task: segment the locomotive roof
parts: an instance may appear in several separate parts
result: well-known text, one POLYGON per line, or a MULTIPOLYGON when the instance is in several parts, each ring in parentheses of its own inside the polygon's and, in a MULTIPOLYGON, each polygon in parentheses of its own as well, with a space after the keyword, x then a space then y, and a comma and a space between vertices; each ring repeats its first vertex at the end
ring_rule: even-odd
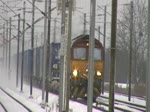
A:
MULTIPOLYGON (((80 41, 89 41, 89 34, 82 34, 84 35, 80 35, 73 39, 72 40, 72 44, 73 44, 80 41)), ((100 41, 95 38, 95 40, 101 44, 102 45, 100 41)))
POLYGON ((83 38, 87 39, 85 38, 89 38, 89 35, 87 34, 83 34, 76 37, 77 38, 72 39, 73 42, 79 39, 83 38))

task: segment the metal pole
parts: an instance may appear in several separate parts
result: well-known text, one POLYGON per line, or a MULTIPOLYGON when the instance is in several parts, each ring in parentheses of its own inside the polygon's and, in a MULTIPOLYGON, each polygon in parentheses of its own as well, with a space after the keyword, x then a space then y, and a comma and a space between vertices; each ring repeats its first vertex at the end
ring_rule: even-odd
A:
POLYGON ((51 81, 51 74, 52 76, 51 71, 51 49, 50 42, 51 44, 50 40, 51 28, 51 0, 49 0, 48 7, 48 33, 47 37, 48 35, 47 40, 47 62, 46 60, 47 64, 46 63, 47 67, 46 80, 46 103, 48 103, 48 84, 49 82, 47 81, 51 81))
MULTIPOLYGON (((47 70, 45 69, 47 69, 46 64, 47 48, 47 18, 48 17, 44 16, 44 53, 43 60, 44 58, 43 65, 43 73, 42 86, 42 103, 45 104, 44 98, 45 88, 45 80, 46 72, 47 70)), ((47 14, 47 0, 45 0, 45 14, 47 14)))
MULTIPOLYGON (((5 22, 3 25, 3 31, 2 38, 3 44, 2 42, 3 50, 3 54, 2 58, 3 58, 2 62, 3 68, 2 67, 2 72, 4 75, 4 70, 5 64, 4 66, 5 62, 5 42, 4 44, 5 40, 4 42, 5 34, 5 22)), ((3 3, 3 7, 4 9, 4 5, 3 3)))
POLYGON ((147 37, 148 41, 147 45, 148 44, 147 58, 147 69, 146 82, 146 111, 148 112, 150 109, 150 0, 148 0, 148 39, 147 37))
POLYGON ((111 60, 110 67, 110 81, 109 96, 109 112, 114 112, 114 86, 115 80, 114 82, 115 72, 116 59, 115 61, 116 53, 116 36, 117 20, 117 0, 113 0, 112 3, 112 10, 111 25, 111 53, 110 62, 111 60))
POLYGON ((9 56, 8 69, 8 77, 10 80, 11 76, 11 18, 9 19, 10 23, 9 36, 9 56))
POLYGON ((24 8, 23 13, 23 30, 22 43, 22 62, 21 65, 22 63, 21 68, 21 92, 23 92, 23 82, 24 68, 24 44, 25 30, 25 5, 26 3, 24 1, 24 6, 23 10, 24 8))
POLYGON ((69 112, 69 100, 70 96, 69 98, 70 94, 70 78, 69 74, 71 73, 70 62, 70 57, 71 53, 70 49, 71 51, 70 47, 71 49, 71 44, 72 30, 72 14, 73 0, 70 0, 69 3, 69 8, 68 21, 68 25, 67 40, 68 40, 67 43, 67 48, 65 49, 67 49, 66 53, 66 57, 67 63, 66 61, 67 65, 66 63, 67 68, 66 66, 67 70, 66 79, 66 87, 67 85, 66 90, 66 112, 69 112))
POLYGON ((104 36, 103 41, 104 49, 104 53, 103 62, 104 60, 103 67, 103 72, 102 85, 102 95, 104 92, 104 85, 105 71, 105 51, 106 45, 105 47, 106 34, 106 18, 107 6, 105 6, 104 9, 104 36))
POLYGON ((65 89, 64 85, 65 87, 64 82, 65 78, 64 75, 65 77, 64 62, 64 57, 65 53, 64 55, 65 50, 64 46, 65 48, 65 21, 66 7, 65 6, 66 0, 62 0, 61 3, 62 1, 61 6, 61 46, 60 59, 61 65, 60 80, 60 84, 59 99, 59 112, 65 112, 66 110, 65 106, 66 108, 64 97, 65 97, 64 94, 64 87, 65 89))
POLYGON ((131 2, 131 6, 130 15, 131 15, 130 22, 130 48, 129 61, 129 74, 128 79, 129 77, 128 81, 129 79, 129 84, 128 97, 128 101, 131 101, 131 83, 132 69, 132 42, 133 28, 133 2, 131 2))
POLYGON ((43 61, 43 43, 42 42, 43 34, 41 32, 41 42, 40 55, 40 78, 42 78, 43 72, 43 63, 42 65, 43 61))
MULTIPOLYGON (((34 39, 35 37, 34 41, 34 43, 35 41, 34 46, 33 50, 34 49, 33 55, 34 59, 33 62, 34 66, 32 67, 34 67, 33 71, 34 69, 33 76, 37 76, 36 73, 37 73, 36 70, 37 69, 36 66, 37 55, 36 57, 37 50, 37 46, 38 36, 37 37, 38 34, 38 32, 36 33, 37 35, 35 35, 34 39)), ((33 78, 32 79, 33 81, 33 78)))
POLYGON ((84 13, 84 27, 83 34, 87 33, 86 32, 86 13, 84 13))
POLYGON ((98 39, 100 42, 100 29, 101 29, 99 25, 98 27, 98 39))
POLYGON ((32 0, 32 22, 31 35, 31 52, 32 50, 31 55, 31 68, 30 81, 30 98, 33 98, 32 93, 32 82, 34 71, 34 23, 35 9, 34 11, 35 5, 35 0, 32 0))
POLYGON ((9 43, 8 38, 8 21, 6 21, 6 28, 7 26, 6 33, 6 72, 8 75, 8 43, 9 45, 8 41, 9 43))
MULTIPOLYGON (((5 24, 3 24, 3 67, 5 67, 5 64, 4 66, 5 62, 5 24)), ((3 69, 4 71, 4 68, 3 69)))
POLYGON ((16 87, 18 87, 18 83, 19 69, 19 58, 20 60, 19 55, 19 51, 20 43, 19 45, 20 35, 20 14, 18 14, 18 33, 17 46, 17 65, 16 78, 16 87))
POLYGON ((53 40, 54 44, 56 41, 56 22, 57 22, 55 17, 54 23, 54 27, 53 40))
POLYGON ((94 57, 93 53, 94 55, 95 40, 94 41, 95 37, 94 39, 95 35, 95 15, 96 11, 95 13, 96 5, 96 0, 91 0, 91 3, 90 10, 91 8, 90 13, 90 30, 89 45, 89 53, 88 66, 89 64, 88 68, 88 72, 89 70, 88 75, 88 93, 87 100, 88 108, 88 112, 92 112, 93 102, 93 82, 94 78, 93 80, 94 77, 93 77, 95 73, 94 68, 94 57))

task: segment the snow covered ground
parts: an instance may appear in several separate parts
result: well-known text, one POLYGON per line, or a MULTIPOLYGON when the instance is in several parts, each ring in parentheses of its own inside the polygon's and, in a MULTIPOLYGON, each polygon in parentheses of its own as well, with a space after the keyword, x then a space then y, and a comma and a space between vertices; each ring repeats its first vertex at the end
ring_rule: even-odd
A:
MULTIPOLYGON (((11 77, 10 79, 7 77, 0 74, 0 87, 1 87, 10 94, 16 99, 18 100, 28 107, 34 112, 49 112, 45 109, 41 108, 42 98, 42 91, 40 89, 33 87, 33 95, 32 93, 33 98, 29 98, 30 94, 30 89, 29 85, 23 84, 23 92, 20 92, 20 84, 17 89, 15 81, 16 82, 15 78, 11 77)), ((87 112, 87 106, 81 104, 70 100, 69 105, 71 111, 72 109, 72 112, 87 112)), ((57 104, 58 106, 58 96, 57 96, 53 94, 49 94, 49 100, 48 104, 50 109, 51 107, 51 112, 59 112, 58 109, 57 104)), ((146 103, 145 100, 142 100, 135 97, 132 97, 131 99, 131 103, 135 103, 137 104, 144 105, 145 107, 146 103)), ((123 100, 128 102, 128 97, 123 95, 115 94, 115 99, 123 100)), ((13 107, 7 107, 10 108, 18 108, 14 106, 10 104, 12 103, 10 102, 6 102, 1 100, 3 99, 4 101, 5 99, 0 93, 0 101, 3 103, 11 103, 9 104, 13 107), (4 98, 1 98, 2 97, 4 98)), ((100 112, 99 110, 93 109, 93 112, 100 112)), ((128 106, 122 105, 123 108, 129 108, 128 106)), ((104 93, 104 96, 108 96, 109 95, 108 93, 104 93)), ((19 109, 18 112, 21 112, 19 109)), ((118 112, 120 111, 116 111, 114 112, 118 112)), ((138 111, 134 111, 132 112, 136 112, 138 111)), ((0 108, 1 110, 1 106, 0 108)))
MULTIPOLYGON (((5 88, 6 91, 13 96, 13 97, 21 102, 28 107, 34 112, 47 112, 47 110, 42 108, 41 108, 42 96, 41 98, 42 92, 41 90, 37 88, 33 88, 33 98, 29 98, 29 91, 30 89, 28 85, 24 85, 24 88, 22 93, 20 92, 20 88, 16 88, 16 90, 13 89, 13 90, 9 88, 5 88)), ((87 112, 87 106, 81 104, 70 100, 69 104, 70 106, 70 110, 72 110, 74 112, 87 112)), ((53 94, 49 94, 49 102, 48 104, 50 109, 51 107, 51 112, 58 112, 58 106, 57 108, 58 100, 58 96, 57 96, 53 94)), ((139 98, 132 97, 131 100, 132 103, 140 104, 141 105, 145 105, 145 101, 143 100, 137 99, 139 98)), ((115 98, 121 100, 127 101, 128 103, 128 98, 122 95, 115 95, 115 98)), ((93 112, 100 112, 99 110, 93 109, 93 112)), ((121 106, 124 108, 130 108, 123 105, 121 106)), ((108 96, 108 93, 105 93, 104 96, 108 96)), ((8 107, 11 108, 15 108, 14 106, 12 107, 8 107)), ((132 112, 138 112, 136 111, 132 110, 134 111, 132 112)))
MULTIPOLYGON (((115 100, 118 100, 114 102, 117 102, 113 104, 115 105, 113 106, 118 107, 123 109, 130 110, 132 112, 146 112, 144 111, 140 111, 142 110, 146 110, 142 108, 140 108, 140 107, 144 106, 146 106, 146 102, 145 99, 140 98, 133 96, 131 97, 131 101, 128 101, 128 96, 116 93, 115 94, 115 100), (134 107, 128 105, 128 103, 131 104, 139 105, 136 110, 135 108, 132 108, 134 107), (128 102, 127 103, 127 104, 119 102, 118 101, 128 102), (138 111, 137 109, 139 109, 138 111)), ((110 93, 106 92, 102 95, 101 96, 107 97, 110 95, 108 94, 110 93)), ((105 109, 109 109, 107 108, 105 107, 105 109)))
MULTIPOLYGON (((131 101, 128 101, 128 96, 116 93, 115 94, 115 99, 120 100, 134 104, 138 104, 144 106, 146 106, 146 101, 141 98, 133 96, 131 97, 131 101)), ((104 96, 108 97, 110 95, 108 94, 110 93, 106 92, 101 96, 104 96)))
MULTIPOLYGON (((8 88, 5 88, 6 91, 10 94, 16 99, 20 101, 22 103, 28 107, 34 112, 46 112, 46 109, 41 108, 42 98, 41 96, 42 92, 40 89, 34 88, 33 89, 33 98, 29 98, 29 86, 25 85, 24 86, 24 91, 21 93, 19 90, 19 88, 15 91, 8 88)), ((70 107, 70 111, 71 110, 74 112, 87 112, 87 106, 81 104, 74 101, 70 101, 69 103, 70 107)), ((50 109, 51 107, 51 112, 58 112, 58 106, 57 108, 58 102, 58 96, 53 94, 49 94, 49 102, 48 104, 50 109)), ((100 112, 99 110, 93 109, 93 112, 100 112)), ((11 108, 15 108, 14 106, 12 107, 8 107, 11 108)), ((5 104, 7 102, 4 102, 4 106, 5 104)), ((17 111, 19 112, 19 110, 17 111)))

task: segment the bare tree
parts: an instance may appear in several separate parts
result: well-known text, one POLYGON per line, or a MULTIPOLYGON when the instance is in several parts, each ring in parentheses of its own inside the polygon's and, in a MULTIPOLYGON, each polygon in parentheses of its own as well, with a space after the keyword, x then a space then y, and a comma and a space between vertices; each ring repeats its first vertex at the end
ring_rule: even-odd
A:
MULTIPOLYGON (((147 47, 146 43, 147 39, 147 30, 146 32, 147 26, 147 7, 146 0, 134 0, 133 3, 133 30, 132 35, 133 33, 132 40, 132 64, 132 81, 136 82, 134 83, 143 82, 144 80, 144 78, 146 74, 145 72, 146 62, 145 63, 146 57, 147 47)), ((129 54, 130 42, 130 23, 131 19, 130 14, 131 8, 129 4, 128 6, 124 6, 124 10, 121 13, 121 15, 118 21, 118 33, 117 44, 117 48, 120 50, 118 51, 123 51, 129 54)))

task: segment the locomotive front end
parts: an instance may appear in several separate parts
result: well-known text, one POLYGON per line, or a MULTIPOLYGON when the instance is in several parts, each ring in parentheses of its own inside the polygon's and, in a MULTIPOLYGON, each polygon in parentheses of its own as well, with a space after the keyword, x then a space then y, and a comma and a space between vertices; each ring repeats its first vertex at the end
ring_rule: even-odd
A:
MULTIPOLYGON (((71 97, 75 98, 83 98, 87 97, 87 93, 88 79, 88 61, 89 43, 89 35, 88 37, 87 35, 77 39, 73 44, 71 50, 71 78, 70 76, 71 82, 71 97)), ((94 79, 93 86, 93 97, 95 98, 100 95, 101 91, 101 86, 103 75, 103 69, 102 50, 103 52, 101 43, 96 41, 95 43, 94 54, 94 74, 89 74, 92 75, 93 75, 94 79)))

